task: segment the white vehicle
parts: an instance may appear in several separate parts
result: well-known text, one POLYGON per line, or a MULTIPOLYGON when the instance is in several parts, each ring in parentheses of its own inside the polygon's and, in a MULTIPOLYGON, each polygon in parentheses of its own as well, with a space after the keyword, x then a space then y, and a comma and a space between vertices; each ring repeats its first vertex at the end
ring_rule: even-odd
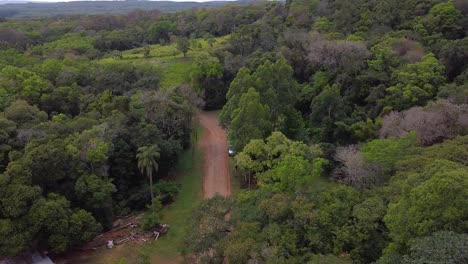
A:
POLYGON ((234 156, 236 153, 231 144, 229 144, 228 148, 228 152, 229 156, 234 156))

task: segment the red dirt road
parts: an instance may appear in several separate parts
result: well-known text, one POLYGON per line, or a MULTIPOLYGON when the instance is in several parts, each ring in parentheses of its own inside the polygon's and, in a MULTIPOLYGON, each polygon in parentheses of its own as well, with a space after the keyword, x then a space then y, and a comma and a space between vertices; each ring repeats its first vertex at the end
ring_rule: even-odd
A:
POLYGON ((218 194, 225 196, 229 196, 231 191, 230 188, 230 178, 229 163, 227 139, 226 131, 219 125, 218 116, 217 112, 201 112, 199 116, 200 125, 203 127, 203 134, 201 139, 199 142, 199 146, 204 156, 204 162, 203 171, 204 175, 203 180, 203 195, 204 199, 208 199, 218 194))

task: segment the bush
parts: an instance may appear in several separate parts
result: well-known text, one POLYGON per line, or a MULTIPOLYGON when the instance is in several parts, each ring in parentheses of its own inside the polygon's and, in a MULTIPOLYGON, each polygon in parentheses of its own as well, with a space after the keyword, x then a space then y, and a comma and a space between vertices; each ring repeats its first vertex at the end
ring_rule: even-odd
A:
POLYGON ((162 203, 163 204, 167 204, 172 202, 175 200, 175 196, 177 195, 179 191, 179 187, 177 183, 170 181, 161 180, 154 185, 154 192, 159 196, 162 203))
POLYGON ((161 221, 161 213, 162 209, 161 198, 157 196, 154 200, 152 205, 148 206, 147 205, 148 210, 145 214, 143 218, 143 229, 146 230, 150 230, 155 227, 159 225, 161 221))

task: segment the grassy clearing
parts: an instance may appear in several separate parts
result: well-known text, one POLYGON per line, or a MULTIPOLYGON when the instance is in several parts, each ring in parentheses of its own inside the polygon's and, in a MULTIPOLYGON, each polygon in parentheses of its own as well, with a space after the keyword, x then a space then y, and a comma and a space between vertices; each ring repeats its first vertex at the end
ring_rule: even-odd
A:
POLYGON ((190 81, 190 74, 192 70, 193 59, 203 54, 206 54, 208 50, 215 48, 227 40, 229 36, 217 37, 212 47, 203 39, 198 39, 192 40, 191 47, 185 58, 182 53, 177 50, 176 44, 160 45, 153 45, 149 46, 151 51, 149 57, 144 57, 144 48, 138 48, 121 52, 122 58, 107 58, 100 60, 100 63, 113 63, 118 62, 140 64, 142 63, 155 65, 161 69, 162 79, 160 88, 165 89, 170 87, 177 86, 190 81))
MULTIPOLYGON (((195 138, 192 139, 193 147, 187 150, 180 156, 177 167, 177 182, 181 184, 180 192, 173 204, 163 209, 163 223, 170 224, 170 229, 167 235, 163 236, 157 241, 151 241, 141 245, 131 244, 126 244, 115 248, 111 250, 105 249, 100 249, 87 260, 81 263, 111 264, 118 263, 135 264, 140 263, 142 255, 153 259, 157 258, 160 262, 168 261, 168 263, 176 263, 181 259, 179 251, 181 247, 191 219, 192 212, 202 199, 202 156, 199 150, 196 146, 195 138)), ((198 127, 198 138, 201 137, 202 130, 198 127)))

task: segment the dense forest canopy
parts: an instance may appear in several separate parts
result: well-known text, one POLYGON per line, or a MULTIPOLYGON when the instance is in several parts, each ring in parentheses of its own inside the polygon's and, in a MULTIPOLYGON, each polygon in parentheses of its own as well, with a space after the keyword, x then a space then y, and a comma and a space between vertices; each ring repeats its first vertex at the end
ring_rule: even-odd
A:
POLYGON ((183 249, 186 258, 204 263, 291 263, 467 263, 468 257, 468 4, 462 0, 292 0, 284 2, 269 2, 243 6, 234 5, 170 13, 136 10, 123 15, 78 15, 62 17, 29 19, 3 19, 0 24, 0 238, 0 255, 14 255, 35 247, 59 253, 86 242, 99 232, 110 228, 114 216, 144 209, 154 196, 159 197, 153 207, 171 202, 177 192, 175 183, 160 179, 170 172, 179 154, 189 145, 197 109, 220 109, 220 123, 227 128, 230 143, 237 153, 233 160, 243 182, 243 190, 231 198, 216 197, 205 202, 194 214, 192 227, 183 249), (158 65, 134 63, 121 54, 129 50, 151 57, 151 45, 176 46, 185 59, 192 60, 190 75, 182 85, 162 87, 163 72, 158 65), (197 39, 209 44, 208 52, 187 58, 186 53, 197 46, 197 39), (219 45, 213 45, 220 36, 227 39, 219 45))

